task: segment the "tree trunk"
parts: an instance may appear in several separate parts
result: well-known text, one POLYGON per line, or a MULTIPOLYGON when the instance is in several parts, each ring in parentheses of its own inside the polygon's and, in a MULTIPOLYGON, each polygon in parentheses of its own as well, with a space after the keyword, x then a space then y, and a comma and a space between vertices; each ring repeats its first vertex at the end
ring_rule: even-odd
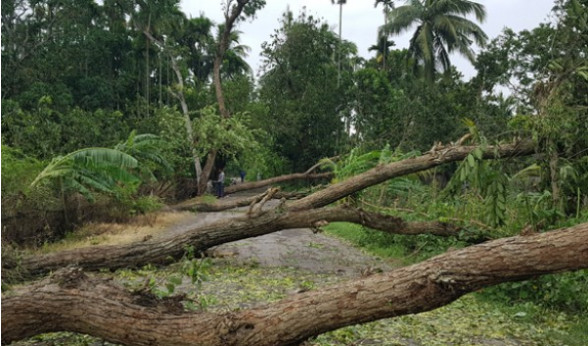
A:
MULTIPOLYGON (((229 45, 230 34, 234 24, 241 14, 245 6, 250 0, 238 0, 236 5, 231 8, 230 3, 232 1, 228 1, 226 5, 225 22, 224 30, 220 36, 213 64, 213 80, 215 88, 215 92, 220 114, 223 118, 230 118, 231 115, 226 107, 225 97, 222 88, 222 84, 220 72, 224 56, 229 45)), ((217 153, 219 148, 215 148, 208 153, 207 160, 198 185, 198 195, 202 195, 206 190, 208 179, 213 168, 217 153)))
POLYGON ((549 160, 550 180, 551 186, 552 200, 553 208, 563 212, 564 210, 563 202, 561 198, 560 180, 559 173, 559 156, 557 151, 557 147, 553 140, 549 138, 547 148, 549 160))
MULTIPOLYGON (((376 185, 392 178, 406 175, 429 169, 440 165, 465 159, 470 152, 474 150, 477 146, 458 146, 435 147, 423 155, 418 157, 378 166, 372 169, 335 184, 293 203, 288 207, 292 210, 301 210, 322 207, 370 186, 376 185)), ((534 147, 532 143, 528 141, 514 144, 499 146, 489 146, 484 149, 483 157, 486 159, 495 159, 507 157, 525 156, 534 153, 534 147)))
MULTIPOLYGON (((175 58, 174 58, 171 53, 169 54, 171 66, 176 76, 179 89, 177 92, 170 91, 178 100, 181 106, 187 137, 192 154, 195 171, 197 186, 199 186, 202 170, 200 160, 197 153, 195 140, 193 135, 192 124, 187 103, 186 103, 183 91, 184 88, 183 77, 180 69, 175 58)), ((163 51, 165 46, 163 42, 158 41, 147 29, 143 32, 149 41, 157 42, 163 51)))
MULTIPOLYGON (((266 196, 267 192, 265 192, 258 195, 236 199, 218 199, 213 203, 204 203, 198 198, 187 200, 170 207, 174 210, 185 211, 216 212, 242 207, 249 206, 253 203, 256 203, 266 196)), ((289 200, 299 199, 307 195, 302 193, 294 192, 284 192, 278 191, 270 198, 280 200, 282 199, 289 200)))
MULTIPOLYGON (((145 80, 144 78, 145 86, 145 98, 147 107, 146 112, 145 118, 149 117, 150 103, 150 51, 149 53, 150 39, 146 40, 145 53, 145 59, 146 63, 145 70, 145 80)), ((148 17, 148 22, 146 31, 150 31, 151 13, 148 17)))
POLYGON ((280 176, 258 181, 246 182, 245 183, 228 186, 225 190, 226 194, 242 191, 266 187, 275 184, 292 181, 299 180, 309 180, 326 179, 330 179, 333 177, 333 173, 329 172, 312 174, 302 173, 296 173, 285 175, 280 176))
POLYGON ((181 72, 174 58, 171 58, 172 68, 175 73, 178 80, 179 88, 178 92, 174 92, 176 97, 180 102, 181 107, 184 118, 184 120, 187 136, 192 154, 193 164, 194 162, 195 173, 197 185, 199 185, 201 177, 202 171, 200 160, 197 153, 196 144, 193 132, 191 119, 189 114, 189 110, 184 96, 183 89, 184 88, 183 79, 181 72))
POLYGON ((199 196, 204 194, 206 192, 207 188, 208 181, 214 167, 215 159, 216 159, 217 149, 213 149, 208 153, 205 165, 201 173, 198 184, 198 191, 197 193, 199 196))
POLYGON ((297 344, 313 336, 348 325, 431 310, 450 303, 466 293, 503 282, 523 280, 544 274, 588 268, 588 222, 571 228, 533 235, 505 238, 446 253, 417 264, 323 288, 293 295, 278 302, 246 310, 222 313, 184 312, 180 303, 181 297, 160 300, 146 293, 130 293, 113 282, 89 277, 76 268, 65 269, 40 282, 5 295, 2 299, 2 343, 7 343, 42 333, 56 331, 69 331, 89 334, 112 342, 133 345, 282 345, 297 344))

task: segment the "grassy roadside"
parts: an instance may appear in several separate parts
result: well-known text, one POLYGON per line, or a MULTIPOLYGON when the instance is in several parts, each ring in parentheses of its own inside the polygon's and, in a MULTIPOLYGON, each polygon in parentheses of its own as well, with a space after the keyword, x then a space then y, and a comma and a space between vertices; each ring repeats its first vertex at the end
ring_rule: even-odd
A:
MULTIPOLYGON (((347 344, 352 339, 372 340, 384 345, 568 345, 575 346, 585 345, 588 338, 588 317, 579 312, 562 311, 558 309, 548 308, 524 299, 517 301, 503 299, 510 287, 496 287, 466 295, 450 305, 428 312, 375 322, 368 325, 349 327, 317 337, 317 345, 347 344)), ((442 252, 455 241, 434 240, 428 236, 391 236, 364 229, 359 225, 347 223, 333 223, 324 228, 326 233, 344 239, 374 255, 384 258, 394 258, 406 264, 414 263, 442 252)))

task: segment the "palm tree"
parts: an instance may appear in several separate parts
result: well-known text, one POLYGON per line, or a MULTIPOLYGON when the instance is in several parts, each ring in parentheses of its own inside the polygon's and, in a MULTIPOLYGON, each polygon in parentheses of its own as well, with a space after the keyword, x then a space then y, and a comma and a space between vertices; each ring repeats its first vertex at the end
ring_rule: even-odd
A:
POLYGON ((395 46, 395 42, 387 39, 387 36, 383 35, 379 35, 377 44, 373 45, 368 48, 368 51, 376 51, 376 60, 378 63, 382 63, 382 69, 386 71, 386 60, 390 52, 389 48, 395 46))
MULTIPOLYGON (((339 40, 342 41, 342 12, 343 6, 348 1, 344 0, 331 0, 332 4, 338 3, 339 7, 339 40)), ((340 82, 341 66, 341 52, 339 47, 338 58, 338 86, 340 82)))
POLYGON ((213 33, 213 29, 215 25, 212 20, 202 15, 195 18, 186 19, 180 22, 179 29, 176 34, 174 39, 180 47, 184 47, 188 50, 186 60, 187 65, 196 79, 200 83, 206 83, 213 72, 213 62, 215 54, 215 39, 213 33))
MULTIPOLYGON (((383 31, 379 33, 380 37, 378 42, 382 44, 382 52, 384 52, 382 55, 382 62, 383 70, 386 70, 386 60, 387 56, 388 42, 394 42, 387 40, 389 33, 385 31, 383 31)), ((376 7, 381 3, 384 7, 384 27, 387 27, 388 21, 388 14, 390 9, 394 7, 394 0, 376 0, 375 7, 376 7)), ((369 50, 373 50, 371 46, 369 50)))
POLYGON ((451 68, 449 54, 455 51, 463 55, 471 61, 474 61, 474 53, 471 47, 473 41, 480 46, 485 44, 487 36, 478 25, 463 16, 473 13, 480 23, 485 19, 486 13, 484 6, 478 3, 467 0, 407 0, 405 5, 392 9, 389 13, 388 23, 379 30, 393 34, 398 34, 411 29, 416 23, 417 27, 410 41, 409 51, 414 59, 423 65, 425 77, 428 81, 432 81, 439 65, 445 73, 451 68))
MULTIPOLYGON (((237 30, 232 30, 229 35, 229 45, 225 53, 221 72, 225 78, 231 79, 238 75, 249 73, 252 73, 252 69, 246 61, 245 59, 251 50, 250 46, 240 44, 240 40, 242 32, 237 30)), ((219 36, 224 30, 224 23, 219 26, 219 36)), ((216 42, 220 42, 220 37, 218 37, 216 42)))

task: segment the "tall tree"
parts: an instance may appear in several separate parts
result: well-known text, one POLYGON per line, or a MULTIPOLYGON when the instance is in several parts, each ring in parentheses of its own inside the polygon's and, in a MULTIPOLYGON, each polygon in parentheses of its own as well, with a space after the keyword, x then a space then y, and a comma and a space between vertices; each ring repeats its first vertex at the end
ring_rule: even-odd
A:
POLYGON ((407 4, 393 9, 389 12, 389 21, 381 30, 395 35, 411 29, 416 23, 416 29, 410 41, 409 50, 414 58, 423 64, 425 79, 432 81, 439 66, 444 71, 448 71, 451 64, 449 56, 454 51, 460 53, 473 62, 475 57, 471 46, 473 42, 481 46, 487 41, 487 36, 478 25, 464 17, 472 12, 480 22, 485 19, 486 13, 483 5, 469 0, 406 0, 407 4))
MULTIPOLYGON (((226 0, 223 5, 224 7, 224 15, 225 21, 216 46, 216 51, 213 66, 213 78, 218 106, 221 117, 228 119, 231 115, 226 105, 226 100, 223 92, 221 76, 221 69, 225 55, 230 46, 234 27, 239 21, 254 17, 256 12, 265 6, 265 0, 226 0)), ((209 151, 198 186, 198 193, 201 194, 206 190, 206 185, 213 169, 218 149, 216 148, 209 151)))
MULTIPOLYGON (((379 33, 378 42, 381 48, 382 54, 382 64, 384 71, 386 68, 387 50, 389 46, 387 42, 392 42, 393 46, 393 41, 388 41, 388 37, 389 33, 385 30, 379 33)), ((386 28, 388 23, 388 18, 389 10, 394 7, 394 0, 376 0, 375 4, 376 8, 381 2, 384 8, 384 28, 386 28)), ((381 49, 376 49, 379 50, 381 49)))
POLYGON ((344 55, 345 65, 352 60, 354 47, 342 43, 326 24, 303 12, 296 18, 289 12, 284 14, 281 28, 272 36, 272 40, 263 44, 264 72, 260 80, 260 99, 269 106, 271 117, 264 119, 264 129, 276 139, 276 151, 292 163, 291 171, 299 171, 303 168, 310 167, 322 157, 335 155, 338 145, 337 140, 343 137, 344 128, 343 117, 348 107, 349 101, 345 94, 351 83, 350 79, 351 73, 347 68, 342 71, 341 82, 337 83, 338 65, 332 58, 339 49, 344 55))
MULTIPOLYGON (((339 7, 339 30, 338 32, 339 40, 342 40, 342 27, 343 15, 342 17, 343 10, 343 6, 348 1, 344 0, 331 0, 332 4, 338 3, 339 7)), ((338 84, 340 83, 341 73, 341 52, 339 51, 337 52, 338 66, 338 77, 337 75, 338 80, 338 84)))

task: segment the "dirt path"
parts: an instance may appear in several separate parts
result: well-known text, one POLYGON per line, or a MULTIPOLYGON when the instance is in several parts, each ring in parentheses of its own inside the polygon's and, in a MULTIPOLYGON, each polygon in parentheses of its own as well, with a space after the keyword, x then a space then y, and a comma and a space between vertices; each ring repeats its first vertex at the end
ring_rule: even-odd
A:
MULTIPOLYGON (((284 230, 258 237, 246 239, 221 245, 208 250, 207 254, 212 257, 230 260, 234 264, 254 264, 263 267, 286 267, 304 270, 317 273, 355 276, 367 271, 391 269, 390 265, 381 260, 362 251, 341 240, 322 233, 313 233, 309 228, 284 230)), ((239 217, 248 209, 245 207, 223 212, 201 212, 188 214, 163 233, 181 233, 196 226, 214 222, 223 219, 239 217)), ((227 196, 226 199, 235 199, 258 194, 262 191, 249 191, 227 196)), ((273 208, 278 201, 269 201, 264 208, 273 208)))

